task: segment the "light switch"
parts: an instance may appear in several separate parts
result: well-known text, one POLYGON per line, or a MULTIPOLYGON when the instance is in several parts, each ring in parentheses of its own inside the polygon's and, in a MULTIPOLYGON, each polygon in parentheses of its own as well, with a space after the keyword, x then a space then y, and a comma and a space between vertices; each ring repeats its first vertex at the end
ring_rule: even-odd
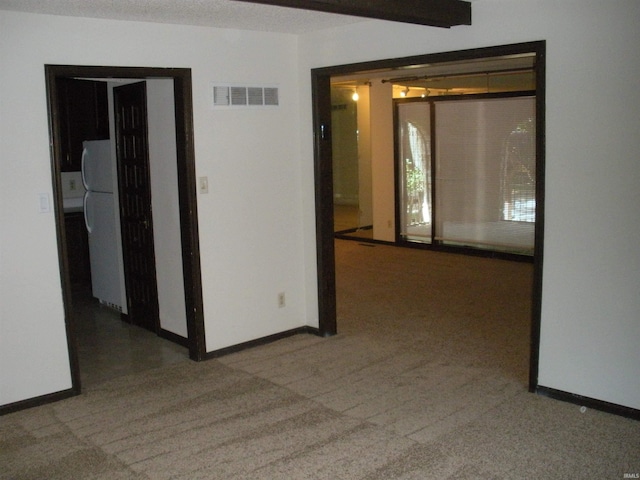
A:
POLYGON ((208 177, 204 176, 199 178, 199 192, 202 194, 208 194, 208 177))
POLYGON ((42 193, 40 194, 39 195, 39 212, 42 213, 49 213, 51 209, 50 204, 49 194, 47 193, 42 193))

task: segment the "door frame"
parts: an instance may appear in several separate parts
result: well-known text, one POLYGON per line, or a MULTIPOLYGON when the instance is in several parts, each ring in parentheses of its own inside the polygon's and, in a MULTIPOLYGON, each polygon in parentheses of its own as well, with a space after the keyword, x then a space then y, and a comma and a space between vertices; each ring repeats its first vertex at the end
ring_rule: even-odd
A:
POLYGON ((535 53, 536 91, 536 215, 532 296, 529 375, 529 392, 535 392, 538 385, 539 355, 542 295, 545 189, 545 161, 546 41, 536 41, 523 43, 390 59, 311 69, 314 145, 315 205, 316 219, 316 246, 319 318, 319 332, 325 336, 337 334, 333 203, 333 177, 331 135, 331 109, 330 82, 332 76, 357 74, 375 70, 394 69, 418 65, 429 65, 447 62, 460 62, 482 58, 535 53))
POLYGON ((72 391, 77 395, 81 390, 76 331, 76 319, 73 313, 66 241, 62 192, 60 184, 62 159, 60 118, 56 85, 56 78, 69 77, 96 79, 137 79, 164 78, 173 80, 174 87, 178 184, 182 253, 189 356, 192 360, 199 361, 206 359, 200 256, 199 246, 194 143, 193 134, 193 113, 191 68, 160 68, 138 67, 60 65, 46 64, 45 74, 50 140, 51 166, 58 251, 65 313, 65 322, 72 378, 72 391))

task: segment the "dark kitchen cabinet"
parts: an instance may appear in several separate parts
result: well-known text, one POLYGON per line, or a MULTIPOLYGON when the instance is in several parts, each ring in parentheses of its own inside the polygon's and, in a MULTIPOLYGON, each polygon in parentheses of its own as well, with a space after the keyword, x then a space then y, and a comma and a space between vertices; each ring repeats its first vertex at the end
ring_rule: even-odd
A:
POLYGON ((77 171, 81 170, 82 142, 86 140, 100 140, 109 138, 109 124, 107 86, 105 82, 64 78, 57 79, 58 109, 60 121, 62 160, 61 171, 77 171))
POLYGON ((68 260, 68 268, 70 280, 72 285, 76 285, 91 286, 90 254, 89 254, 88 235, 85 226, 83 212, 76 213, 66 213, 64 217, 65 219, 65 227, 66 241, 68 260))

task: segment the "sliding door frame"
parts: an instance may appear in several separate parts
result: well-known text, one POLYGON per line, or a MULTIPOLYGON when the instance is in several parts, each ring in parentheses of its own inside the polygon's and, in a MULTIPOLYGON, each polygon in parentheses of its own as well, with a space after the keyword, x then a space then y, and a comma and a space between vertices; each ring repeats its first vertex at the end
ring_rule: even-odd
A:
POLYGON ((395 243, 401 246, 439 251, 460 252, 465 254, 527 262, 533 261, 533 256, 486 248, 460 245, 447 245, 441 240, 437 239, 436 230, 438 212, 436 207, 437 191, 436 175, 437 171, 437 157, 436 146, 437 138, 436 127, 437 120, 436 105, 441 102, 447 102, 494 99, 523 98, 523 97, 536 98, 535 90, 457 95, 447 95, 422 98, 418 97, 393 99, 394 115, 394 147, 395 157, 394 162, 395 214, 396 222, 395 243), (424 103, 429 105, 430 123, 430 159, 430 172, 432 180, 430 200, 431 204, 431 233, 430 242, 411 241, 402 237, 402 194, 400 186, 401 174, 399 157, 400 153, 399 122, 399 106, 412 103, 424 103))

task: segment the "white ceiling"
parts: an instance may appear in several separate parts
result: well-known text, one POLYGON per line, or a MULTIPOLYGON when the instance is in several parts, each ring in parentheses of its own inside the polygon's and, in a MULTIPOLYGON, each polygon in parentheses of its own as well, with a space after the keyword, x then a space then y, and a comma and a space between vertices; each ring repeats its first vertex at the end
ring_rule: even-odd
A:
POLYGON ((363 18, 304 10, 227 0, 41 0, 0 0, 0 10, 7 10, 58 15, 97 18, 217 27, 298 34, 311 31, 351 24, 368 20, 363 18))

